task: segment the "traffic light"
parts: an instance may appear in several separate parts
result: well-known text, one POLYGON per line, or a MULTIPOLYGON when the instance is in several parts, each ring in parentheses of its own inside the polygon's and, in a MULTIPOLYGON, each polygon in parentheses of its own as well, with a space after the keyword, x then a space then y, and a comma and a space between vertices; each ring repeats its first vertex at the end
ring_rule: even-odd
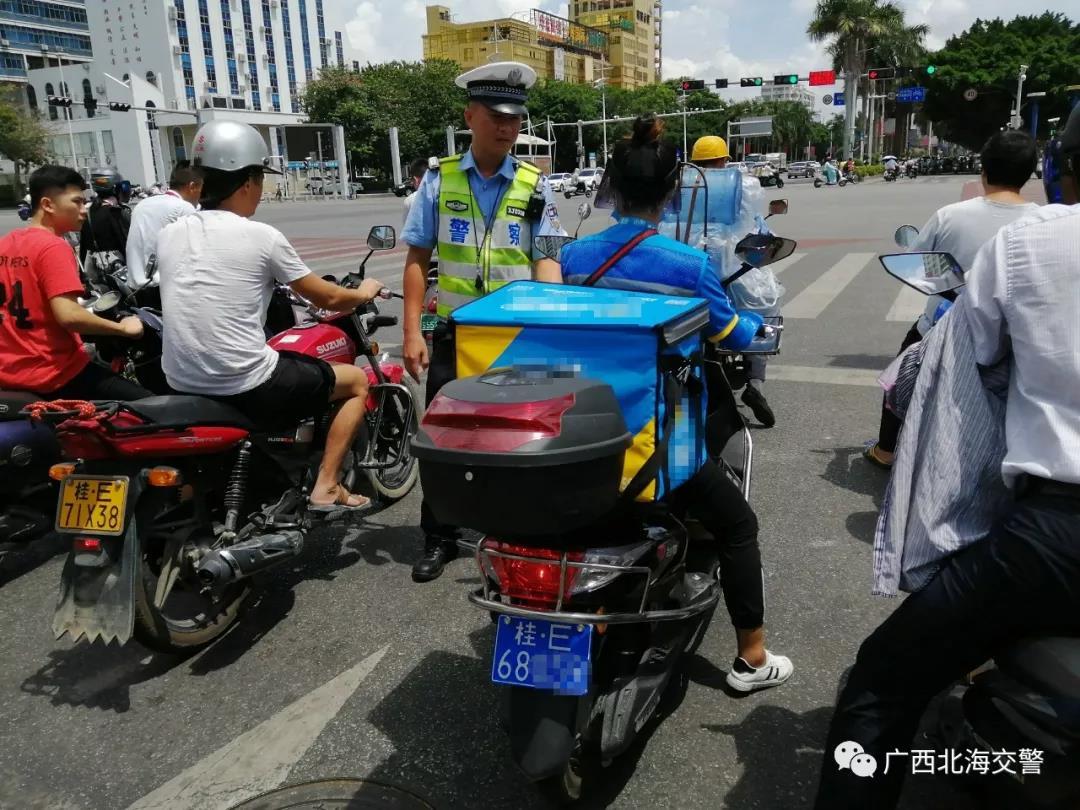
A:
POLYGON ((109 109, 113 111, 124 112, 131 110, 131 105, 126 103, 114 102, 109 102, 108 105, 109 109))
POLYGON ((49 106, 64 107, 71 107, 73 103, 72 99, 68 97, 56 96, 47 96, 47 102, 49 106))
POLYGON ((763 83, 763 79, 760 77, 752 77, 748 78, 740 78, 740 87, 761 87, 763 83))
POLYGON ((88 112, 97 110, 98 103, 96 99, 86 97, 83 102, 84 107, 88 112))
POLYGON ((908 67, 896 67, 895 70, 895 76, 899 78, 911 76, 914 72, 912 68, 908 67))
POLYGON ((937 69, 935 65, 927 65, 924 72, 928 75, 933 75, 936 73, 937 69))
POLYGON ((798 84, 798 74, 778 74, 774 76, 774 85, 794 85, 798 84))
POLYGON ((895 68, 879 68, 877 69, 870 69, 867 74, 868 78, 872 81, 893 78, 895 74, 895 68))
POLYGON ((705 88, 705 84, 704 80, 695 80, 684 80, 681 84, 681 88, 683 91, 698 90, 702 90, 705 88))
POLYGON ((728 86, 728 79, 715 79, 715 87, 718 89, 726 89, 728 86))
POLYGON ((820 71, 809 71, 809 86, 827 86, 835 84, 836 78, 834 70, 824 70, 820 71))

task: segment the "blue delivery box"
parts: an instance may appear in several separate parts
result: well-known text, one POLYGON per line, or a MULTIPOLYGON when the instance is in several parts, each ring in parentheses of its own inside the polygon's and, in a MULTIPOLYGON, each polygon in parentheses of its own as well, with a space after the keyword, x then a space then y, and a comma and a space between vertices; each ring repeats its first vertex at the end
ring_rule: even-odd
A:
POLYGON ((630 437, 616 489, 640 502, 658 501, 697 472, 705 460, 704 432, 705 404, 702 363, 703 331, 709 321, 707 303, 701 299, 609 289, 517 281, 455 310, 452 316, 456 346, 456 369, 459 380, 503 369, 530 376, 595 381, 611 387, 630 437))

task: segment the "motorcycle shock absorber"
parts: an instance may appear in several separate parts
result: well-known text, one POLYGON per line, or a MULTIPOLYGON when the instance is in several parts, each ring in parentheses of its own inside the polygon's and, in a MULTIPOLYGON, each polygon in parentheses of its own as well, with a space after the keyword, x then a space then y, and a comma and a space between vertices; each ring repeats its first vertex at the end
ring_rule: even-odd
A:
POLYGON ((226 487, 224 502, 226 508, 225 527, 225 532, 235 535, 241 512, 245 499, 252 454, 250 442, 245 442, 240 448, 226 487))

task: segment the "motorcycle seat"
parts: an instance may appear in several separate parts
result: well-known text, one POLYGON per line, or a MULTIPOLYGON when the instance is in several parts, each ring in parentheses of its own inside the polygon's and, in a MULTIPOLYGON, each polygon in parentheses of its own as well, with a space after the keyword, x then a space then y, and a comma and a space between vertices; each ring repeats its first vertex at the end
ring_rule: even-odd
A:
POLYGON ((249 430, 255 430, 253 423, 242 413, 233 407, 210 398, 193 395, 167 395, 150 397, 124 404, 132 412, 155 423, 168 426, 217 425, 234 426, 249 430))
POLYGON ((0 391, 0 421, 10 421, 23 418, 20 413, 23 408, 42 399, 39 395, 30 392, 16 391, 0 391))

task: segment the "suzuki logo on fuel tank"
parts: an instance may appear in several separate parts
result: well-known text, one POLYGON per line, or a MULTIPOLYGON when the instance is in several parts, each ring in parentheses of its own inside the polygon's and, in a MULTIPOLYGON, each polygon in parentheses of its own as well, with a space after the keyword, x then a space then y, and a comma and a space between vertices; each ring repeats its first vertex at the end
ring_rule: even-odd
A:
POLYGON ((316 350, 319 355, 326 354, 345 347, 348 341, 346 337, 341 337, 334 340, 317 346, 316 350))

